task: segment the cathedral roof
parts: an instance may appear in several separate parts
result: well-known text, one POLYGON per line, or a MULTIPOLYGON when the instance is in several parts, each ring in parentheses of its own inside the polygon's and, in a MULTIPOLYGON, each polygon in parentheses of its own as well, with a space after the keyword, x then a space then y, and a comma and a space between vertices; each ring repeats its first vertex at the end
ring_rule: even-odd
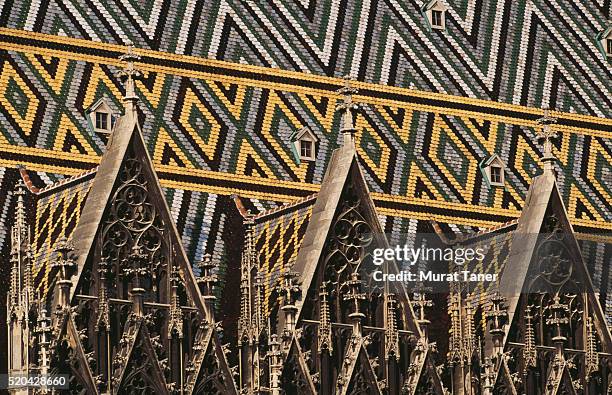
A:
POLYGON ((27 171, 22 169, 21 174, 22 178, 34 196, 35 212, 34 224, 32 236, 33 271, 32 276, 40 294, 48 297, 48 291, 52 289, 55 281, 51 266, 51 261, 54 257, 54 249, 58 241, 63 238, 70 239, 74 232, 88 195, 91 189, 97 168, 95 168, 39 189, 33 186, 27 171))
POLYGON ((272 287, 276 284, 281 271, 294 265, 298 251, 301 247, 306 229, 311 218, 313 206, 316 200, 317 194, 299 200, 293 203, 281 206, 277 208, 265 211, 253 217, 255 223, 253 236, 259 264, 264 282, 265 307, 269 305, 269 299, 272 292, 272 287))

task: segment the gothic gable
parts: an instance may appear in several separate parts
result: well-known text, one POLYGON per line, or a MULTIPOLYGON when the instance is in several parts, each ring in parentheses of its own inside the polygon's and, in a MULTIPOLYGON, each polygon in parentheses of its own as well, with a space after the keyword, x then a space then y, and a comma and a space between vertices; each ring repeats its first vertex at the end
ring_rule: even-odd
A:
MULTIPOLYGON (((130 63, 123 72, 126 77, 125 113, 115 124, 106 150, 97 169, 71 240, 75 248, 64 247, 64 257, 53 265, 62 266, 61 275, 61 305, 74 311, 74 328, 84 340, 83 346, 101 391, 117 393, 166 393, 185 384, 185 361, 203 357, 201 363, 212 363, 207 355, 201 353, 202 329, 214 322, 212 303, 212 287, 216 281, 211 271, 214 266, 209 260, 200 264, 205 273, 196 280, 184 250, 146 147, 138 120, 133 79, 138 73, 133 67, 133 52, 122 58, 130 63), (76 274, 72 275, 72 266, 76 266, 76 274), (208 299, 205 304, 202 291, 208 299), (70 272, 63 267, 70 266, 70 272)), ((217 372, 223 393, 232 393, 233 381, 217 336, 208 337, 210 353, 223 362, 217 372)))
POLYGON ((165 393, 169 390, 165 380, 163 369, 158 359, 150 339, 146 324, 140 319, 134 318, 128 322, 129 327, 124 334, 120 342, 125 345, 119 350, 115 360, 116 369, 113 385, 113 394, 132 393, 155 393, 160 394, 165 393))
POLYGON ((382 393, 378 380, 369 359, 363 344, 363 340, 356 340, 358 344, 355 350, 349 350, 345 356, 344 368, 338 380, 337 395, 354 395, 358 394, 367 395, 381 395, 382 393))
MULTIPOLYGON (((378 283, 371 281, 370 273, 375 269, 368 256, 373 248, 383 248, 389 246, 386 239, 358 161, 354 146, 348 145, 337 149, 334 153, 313 209, 293 270, 301 274, 300 281, 304 292, 302 300, 297 303, 299 319, 317 319, 317 308, 315 304, 320 286, 324 283, 329 283, 331 319, 340 322, 350 322, 346 317, 342 317, 340 289, 351 277, 353 273, 360 273, 372 298, 371 303, 364 303, 370 310, 365 315, 372 321, 376 320, 383 305, 374 301, 383 291, 378 283)), ((405 289, 401 283, 397 288, 389 291, 395 293, 403 309, 401 324, 404 328, 419 334, 419 328, 413 321, 414 314, 405 289)), ((384 264, 386 272, 398 272, 394 262, 384 264)), ((283 322, 280 316, 278 327, 282 328, 283 322)), ((375 321, 367 324, 376 325, 375 321)))
POLYGON ((554 395, 576 395, 577 392, 571 377, 567 363, 559 363, 561 364, 552 363, 550 370, 551 370, 547 386, 547 394, 554 395))
MULTIPOLYGON (((527 199, 527 206, 522 215, 510 249, 510 257, 502 274, 500 288, 502 294, 508 298, 511 327, 506 338, 510 341, 520 341, 519 321, 525 327, 525 315, 513 314, 517 311, 526 311, 532 309, 532 318, 535 334, 540 330, 537 322, 544 322, 549 318, 544 311, 558 298, 558 302, 566 306, 569 322, 570 331, 577 331, 586 325, 586 317, 591 317, 596 337, 602 341, 600 351, 609 352, 612 344, 602 309, 581 254, 553 176, 545 174, 535 181, 527 199), (549 176, 553 180, 545 180, 549 176)), ((577 347, 584 348, 584 340, 570 338, 570 348, 577 347), (573 340, 582 344, 572 344, 573 340)), ((546 345, 551 346, 550 339, 546 345)))
POLYGON ((63 312, 59 325, 60 331, 52 349, 51 372, 56 371, 60 374, 68 374, 70 378, 70 386, 72 393, 93 394, 97 394, 97 388, 92 373, 90 363, 92 363, 91 355, 85 353, 81 342, 81 338, 85 334, 80 334, 77 330, 70 312, 63 312))
POLYGON ((140 133, 138 125, 134 124, 131 129, 115 130, 109 150, 103 158, 74 236, 74 243, 77 248, 79 285, 73 288, 73 293, 89 294, 96 292, 100 268, 97 262, 104 261, 108 267, 106 275, 109 297, 127 299, 129 278, 136 274, 135 268, 129 266, 130 257, 136 254, 143 254, 148 262, 141 280, 147 293, 146 300, 159 303, 169 303, 169 276, 174 266, 183 281, 185 296, 191 305, 203 308, 190 266, 185 256, 180 240, 140 133), (88 252, 83 249, 90 239, 93 234, 88 252), (97 222, 88 221, 95 215, 100 215, 97 222), (112 154, 120 150, 123 155, 119 158, 112 154))
POLYGON ((304 356, 300 349, 297 339, 293 336, 284 364, 281 377, 281 386, 287 393, 306 394, 313 394, 317 393, 305 360, 304 361, 304 356))
POLYGON ((412 395, 431 394, 444 394, 443 388, 433 360, 430 351, 418 350, 414 352, 414 358, 410 364, 409 373, 403 388, 406 394, 412 395))
POLYGON ((493 389, 493 393, 501 395, 519 395, 515 387, 514 382, 507 365, 505 357, 501 362, 496 376, 496 380, 493 389))
MULTIPOLYGON (((562 372, 571 384, 573 375, 583 387, 587 385, 591 375, 606 370, 604 355, 612 349, 610 334, 596 291, 592 283, 558 190, 554 173, 545 167, 544 173, 535 179, 529 191, 523 211, 513 236, 507 261, 502 273, 499 287, 500 293, 508 302, 509 326, 505 329, 504 352, 512 356, 507 365, 512 373, 525 368, 525 380, 516 384, 517 391, 530 393, 548 390, 551 384, 542 378, 549 376, 550 366, 570 364, 576 368, 562 372), (565 349, 584 350, 584 356, 578 357, 565 349), (543 347, 559 350, 553 353, 543 351, 543 347)), ((492 350, 492 342, 489 338, 487 344, 489 355, 492 350)), ((555 383, 561 379, 561 372, 557 372, 554 379, 555 383)))
POLYGON ((196 394, 208 394, 229 395, 237 393, 232 378, 232 374, 227 362, 224 351, 214 328, 209 326, 201 327, 196 335, 197 350, 192 360, 188 363, 187 368, 188 376, 186 382, 186 392, 196 394))

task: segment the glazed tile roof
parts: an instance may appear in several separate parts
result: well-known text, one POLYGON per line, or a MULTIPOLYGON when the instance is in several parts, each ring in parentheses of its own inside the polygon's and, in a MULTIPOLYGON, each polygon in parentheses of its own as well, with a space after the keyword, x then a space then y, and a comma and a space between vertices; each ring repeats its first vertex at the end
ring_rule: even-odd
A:
POLYGON ((258 258, 259 272, 263 276, 264 286, 264 306, 270 306, 273 302, 270 297, 281 272, 293 267, 296 258, 312 213, 312 209, 318 195, 314 194, 296 202, 265 211, 254 216, 255 223, 253 236, 258 258))
POLYGON ((53 288, 54 277, 51 273, 51 263, 55 257, 54 250, 56 243, 62 238, 71 239, 93 182, 97 169, 92 170, 77 176, 65 179, 55 184, 39 189, 35 195, 36 206, 34 226, 32 235, 33 257, 33 275, 34 283, 42 294, 47 295, 48 290, 53 288))
MULTIPOLYGON (((145 78, 137 83, 143 130, 163 187, 227 195, 235 193, 254 199, 289 202, 317 192, 333 148, 337 147, 339 115, 334 112, 337 96, 333 91, 343 85, 341 79, 232 64, 138 49, 145 78), (298 163, 293 154, 291 134, 306 125, 319 137, 316 162, 298 163)), ((531 177, 539 172, 537 160, 541 153, 535 137, 536 122, 543 110, 521 105, 501 103, 355 81, 360 93, 354 98, 362 104, 362 111, 357 118, 357 148, 369 187, 382 214, 422 219, 424 210, 441 222, 487 226, 517 218, 531 177), (487 187, 478 165, 495 153, 506 163, 506 189, 487 187)), ((0 163, 10 167, 20 162, 32 170, 71 175, 95 166, 104 146, 82 111, 104 95, 113 107, 119 108, 121 85, 115 76, 122 47, 88 41, 5 30, 0 36, 2 65, 0 86, 7 89, 0 125, 0 163)), ((585 227, 610 229, 612 192, 609 188, 612 156, 610 119, 574 113, 575 107, 556 106, 561 140, 555 144, 560 160, 560 187, 573 222, 585 227)))

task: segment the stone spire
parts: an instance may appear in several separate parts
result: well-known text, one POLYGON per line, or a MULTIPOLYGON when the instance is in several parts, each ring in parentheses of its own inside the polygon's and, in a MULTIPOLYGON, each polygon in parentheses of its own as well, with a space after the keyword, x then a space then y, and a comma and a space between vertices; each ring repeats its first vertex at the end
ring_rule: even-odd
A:
POLYGON ((30 232, 26 222, 25 196, 26 194, 25 185, 22 180, 19 180, 15 188, 14 195, 16 197, 15 220, 11 230, 11 256, 10 260, 12 265, 11 274, 10 292, 8 302, 15 306, 19 306, 26 308, 32 300, 31 271, 30 232))
POLYGON ((280 282, 277 288, 277 290, 282 299, 282 305, 281 310, 283 311, 285 318, 285 326, 283 335, 284 339, 282 340, 288 340, 288 336, 294 332, 296 328, 296 318, 297 308, 295 304, 301 292, 301 289, 298 282, 299 273, 290 270, 283 273, 280 278, 280 282))
POLYGON ((106 330, 110 330, 110 310, 108 298, 107 281, 107 276, 110 266, 107 261, 103 257, 98 264, 99 283, 98 286, 98 303, 97 326, 106 330))
POLYGON ((125 67, 117 73, 117 76, 125 80, 125 95, 123 99, 125 108, 125 114, 133 114, 136 110, 136 104, 138 100, 135 90, 135 85, 134 81, 142 76, 142 72, 134 66, 134 61, 140 60, 140 56, 133 52, 134 47, 132 43, 128 41, 126 53, 119 57, 120 60, 126 63, 125 67))
POLYGON ((599 358, 599 354, 597 350, 597 335, 596 330, 594 326, 592 317, 588 317, 586 323, 587 339, 586 344, 585 367, 585 371, 586 381, 589 382, 592 378, 592 374, 599 371, 599 366, 600 362, 599 358))
POLYGON ((202 260, 196 263, 196 265, 200 270, 200 274, 196 279, 205 302, 207 319, 214 320, 214 304, 215 298, 214 291, 214 287, 217 283, 217 276, 212 271, 216 266, 212 261, 212 256, 209 254, 205 254, 202 260))
POLYGON ((396 311, 398 306, 396 294, 388 293, 386 296, 386 309, 385 311, 386 315, 385 319, 386 323, 385 344, 385 359, 394 358, 399 361, 400 354, 399 331, 398 329, 396 311))
POLYGON ((252 215, 248 213, 244 221, 245 229, 245 247, 242 255, 241 268, 240 295, 241 293, 240 318, 238 323, 239 337, 239 341, 244 341, 253 342, 253 333, 257 333, 257 328, 255 328, 252 315, 253 311, 252 301, 252 271, 256 263, 253 239, 254 220, 252 215))
POLYGON ((144 317, 144 295, 146 291, 142 286, 141 281, 143 277, 148 275, 149 270, 148 265, 149 257, 142 251, 142 247, 135 245, 132 250, 128 258, 129 265, 123 269, 125 274, 132 279, 132 287, 130 291, 130 298, 133 304, 133 313, 138 317, 144 317))
POLYGON ((31 366, 35 365, 37 361, 34 358, 29 345, 31 334, 29 315, 34 299, 31 272, 32 257, 30 239, 30 231, 27 223, 25 203, 26 190, 23 181, 19 180, 13 194, 16 201, 14 216, 14 223, 11 229, 11 239, 10 262, 11 266, 9 290, 6 301, 7 321, 7 331, 9 363, 8 367, 9 373, 27 374, 31 366))
POLYGON ((533 319, 532 310, 533 306, 529 305, 531 306, 527 306, 525 314, 525 331, 524 338, 525 346, 523 352, 523 358, 524 362, 527 367, 536 367, 537 361, 537 353, 535 341, 535 334, 533 324, 533 319))
POLYGON ((72 256, 74 249, 70 243, 63 236, 58 242, 55 247, 56 257, 55 261, 52 264, 52 268, 58 268, 58 275, 59 295, 58 304, 59 310, 64 310, 70 306, 70 292, 72 285, 70 278, 72 277, 72 271, 76 264, 72 256))
POLYGON ((543 156, 541 159, 545 171, 554 171, 554 163, 557 159, 553 153, 553 140, 558 137, 557 133, 553 130, 552 130, 550 125, 557 123, 557 118, 550 116, 550 111, 548 108, 544 108, 544 112, 543 117, 536 120, 537 124, 541 126, 542 130, 538 132, 537 136, 540 141, 542 141, 543 147, 543 156))
POLYGON ((168 325, 168 337, 171 338, 175 333, 179 338, 183 338, 183 319, 178 292, 179 286, 181 282, 181 277, 175 265, 172 265, 170 277, 171 288, 170 319, 168 325))
POLYGON ((353 312, 349 314, 349 318, 353 321, 353 336, 362 336, 362 330, 361 325, 362 319, 366 317, 361 311, 361 301, 366 300, 366 294, 361 292, 362 281, 361 281, 357 272, 353 272, 351 275, 351 279, 345 282, 348 290, 343 299, 346 301, 353 301, 353 312))
POLYGON ((449 297, 449 313, 451 322, 448 356, 449 363, 453 364, 462 363, 463 361, 463 350, 462 345, 463 341, 462 332, 462 305, 461 294, 458 292, 453 292, 449 297))
POLYGON ((463 345, 465 362, 469 365, 471 364, 472 357, 477 349, 477 343, 475 326, 474 319, 474 307, 473 294, 469 294, 465 301, 465 316, 463 332, 463 345))
POLYGON ((354 146, 354 135, 356 131, 354 123, 353 114, 354 111, 358 110, 359 106, 353 102, 352 95, 357 93, 359 91, 351 86, 352 79, 348 74, 344 78, 345 83, 343 87, 336 91, 340 95, 342 96, 342 102, 335 108, 342 113, 340 131, 343 135, 343 146, 354 146))
POLYGON ((263 309, 264 291, 264 277, 261 272, 258 271, 255 277, 254 311, 255 325, 258 331, 258 336, 266 326, 264 323, 263 309))
POLYGON ((14 194, 17 198, 17 203, 15 211, 15 227, 20 230, 20 235, 25 236, 27 235, 27 229, 25 211, 25 205, 24 198, 26 193, 24 181, 20 179, 17 183, 14 194))
POLYGON ((331 354, 333 350, 332 336, 331 319, 328 299, 327 282, 320 285, 319 300, 319 316, 320 324, 318 328, 318 351, 321 352, 326 349, 331 354))

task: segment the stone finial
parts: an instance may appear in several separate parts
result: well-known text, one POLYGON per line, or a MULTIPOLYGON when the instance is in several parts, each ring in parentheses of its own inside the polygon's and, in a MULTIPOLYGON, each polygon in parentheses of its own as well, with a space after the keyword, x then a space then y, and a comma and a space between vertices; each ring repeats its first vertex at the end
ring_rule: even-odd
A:
POLYGON ((542 128, 537 134, 538 139, 543 143, 543 156, 541 160, 544 165, 544 170, 553 170, 553 164, 557 159, 553 153, 553 140, 559 137, 557 133, 552 129, 550 125, 557 123, 557 118, 551 117, 549 108, 546 107, 542 110, 544 111, 543 116, 536 121, 542 128))
POLYGON ((351 301, 353 305, 352 308, 353 312, 349 314, 349 318, 353 321, 353 335, 357 334, 361 335, 361 320, 366 317, 361 311, 361 302, 367 298, 365 293, 361 292, 362 281, 359 276, 359 273, 353 271, 349 280, 344 283, 346 287, 347 291, 343 298, 346 301, 351 301))
POLYGON ((282 305, 281 309, 285 315, 285 330, 290 333, 296 330, 296 318, 297 308, 295 305, 301 293, 301 288, 299 284, 299 278, 300 274, 294 271, 289 270, 281 274, 277 288, 277 291, 282 298, 282 305))
POLYGON ((128 41, 126 53, 120 56, 118 58, 126 64, 124 68, 117 73, 117 76, 125 80, 125 93, 124 100, 126 111, 126 113, 135 110, 135 105, 138 99, 136 95, 134 81, 142 76, 142 72, 134 66, 134 61, 140 60, 140 56, 134 53, 133 49, 134 49, 133 43, 129 42, 128 41))
POLYGON ((196 265, 200 270, 200 275, 196 279, 197 283, 201 285, 201 289, 204 297, 207 298, 214 298, 213 291, 214 287, 217 283, 217 276, 213 273, 213 269, 217 266, 213 263, 211 254, 205 254, 202 260, 196 263, 196 265))
POLYGON ((320 324, 318 328, 318 351, 322 353, 325 349, 330 355, 333 349, 331 319, 329 303, 328 299, 329 293, 327 289, 328 285, 328 282, 324 282, 320 285, 319 300, 319 318, 320 324))
POLYGON ((26 227, 25 220, 25 201, 24 203, 26 192, 26 188, 25 184, 23 180, 19 179, 15 187, 14 194, 17 198, 17 202, 15 212, 15 217, 16 221, 15 223, 20 229, 20 231, 25 232, 26 227))
POLYGON ((348 74, 344 78, 344 86, 335 92, 342 96, 342 102, 336 106, 336 110, 342 112, 340 131, 344 136, 343 145, 354 143, 354 138, 355 128, 353 116, 353 111, 359 110, 359 106, 352 101, 352 95, 358 93, 357 89, 353 87, 351 83, 353 80, 348 74))
POLYGON ((62 309, 67 308, 70 304, 70 291, 72 284, 70 279, 72 275, 72 269, 77 265, 71 255, 74 250, 71 244, 63 236, 57 243, 55 249, 54 249, 57 255, 55 261, 51 264, 52 268, 57 268, 59 277, 58 283, 60 291, 59 307, 62 309))

